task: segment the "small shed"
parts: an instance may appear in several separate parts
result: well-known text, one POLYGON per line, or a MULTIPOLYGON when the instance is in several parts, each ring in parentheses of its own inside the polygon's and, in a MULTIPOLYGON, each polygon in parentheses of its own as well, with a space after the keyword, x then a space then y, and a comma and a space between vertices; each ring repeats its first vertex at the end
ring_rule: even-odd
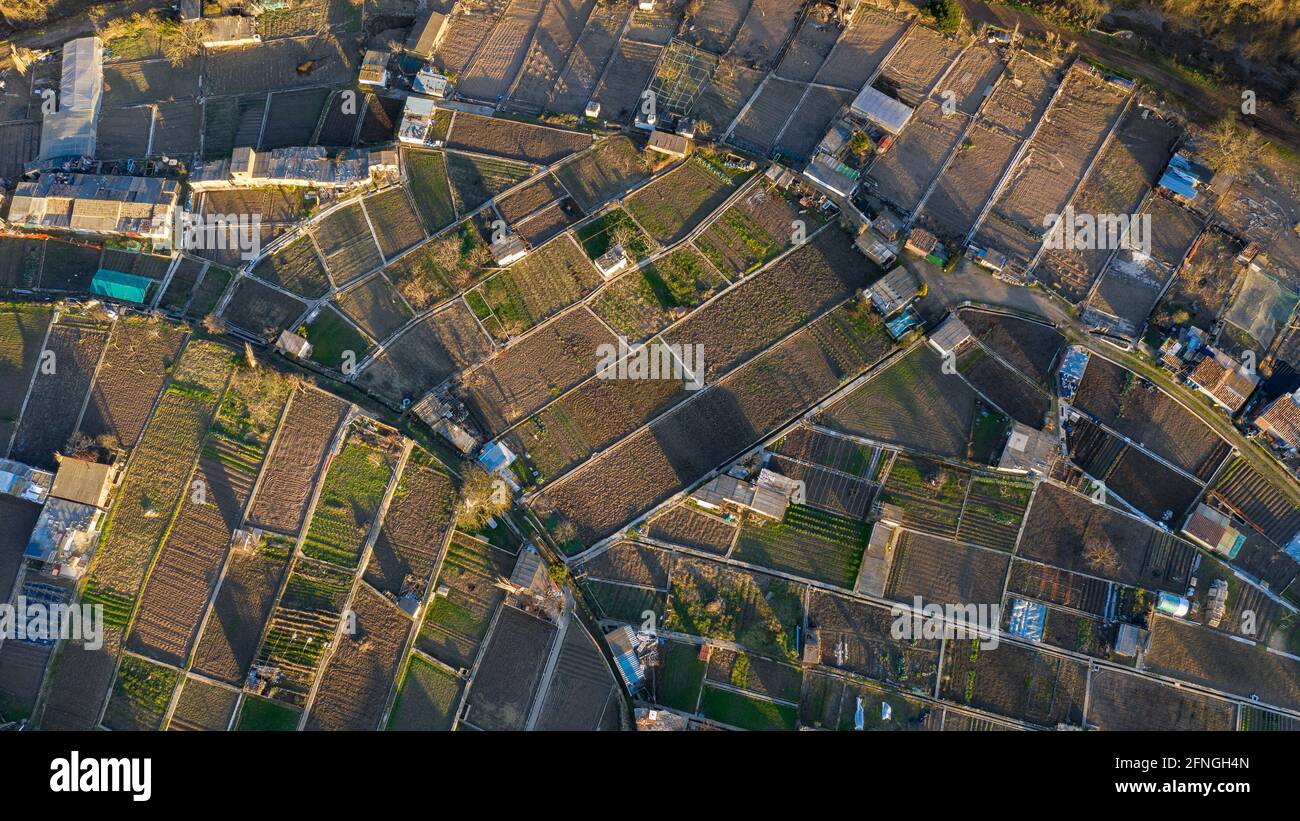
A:
POLYGON ((412 28, 405 45, 405 51, 426 60, 430 59, 440 46, 448 31, 450 17, 446 14, 434 11, 428 11, 424 17, 418 20, 412 28))
POLYGON ((527 247, 521 238, 515 234, 508 234, 493 242, 490 247, 490 251, 498 267, 506 267, 527 255, 527 247))
POLYGON ((603 254, 594 261, 603 278, 607 280, 627 267, 630 263, 629 256, 621 245, 615 243, 603 254))
POLYGON ((865 85, 851 104, 851 111, 858 116, 894 135, 900 134, 912 117, 915 109, 877 90, 870 85, 865 85))
POLYGON ((360 68, 358 82, 362 84, 381 88, 387 85, 388 77, 387 66, 392 56, 390 52, 375 50, 368 50, 365 54, 360 68))
POLYGON ((301 359, 309 359, 313 346, 303 337, 285 329, 280 335, 276 344, 276 349, 284 355, 301 359))
POLYGON ((103 509, 107 507, 108 498, 112 488, 113 468, 109 465, 62 457, 50 493, 54 497, 103 509))
POLYGON ((684 136, 662 131, 653 131, 647 144, 647 149, 678 159, 686 157, 692 149, 692 142, 684 136))

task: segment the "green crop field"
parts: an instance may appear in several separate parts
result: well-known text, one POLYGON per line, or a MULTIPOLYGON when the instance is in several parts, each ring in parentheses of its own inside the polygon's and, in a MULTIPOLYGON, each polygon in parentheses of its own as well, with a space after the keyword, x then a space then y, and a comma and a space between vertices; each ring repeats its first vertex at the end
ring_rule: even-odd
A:
POLYGON ((797 729, 797 711, 795 707, 755 698, 730 690, 706 687, 699 712, 708 718, 743 729, 769 731, 790 731, 797 729))
POLYGON ((367 442, 363 436, 354 430, 349 436, 342 450, 334 459, 323 481, 320 495, 302 548, 304 555, 344 567, 353 568, 357 565, 371 524, 377 512, 393 470, 393 454, 367 442))
POLYGON ((870 535, 870 526, 865 523, 816 508, 800 505, 790 505, 782 522, 750 521, 743 525, 732 558, 850 589, 854 587, 863 555, 870 535))

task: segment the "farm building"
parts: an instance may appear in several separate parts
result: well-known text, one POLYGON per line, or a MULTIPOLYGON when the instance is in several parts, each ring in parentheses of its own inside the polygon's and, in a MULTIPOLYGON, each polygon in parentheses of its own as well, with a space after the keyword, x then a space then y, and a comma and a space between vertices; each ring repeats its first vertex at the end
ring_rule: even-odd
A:
POLYGON ((309 358, 313 347, 304 337, 287 330, 283 330, 276 342, 276 350, 286 356, 305 360, 309 358))
POLYGON ((897 266, 863 291, 870 300, 875 310, 885 317, 889 317, 905 308, 920 292, 921 285, 917 276, 905 266, 897 266))
POLYGON ((1113 651, 1118 655, 1128 657, 1136 656, 1140 652, 1144 652, 1148 649, 1150 641, 1150 634, 1148 630, 1132 624, 1122 624, 1119 628, 1113 651))
POLYGON ((1297 392, 1286 394, 1273 401, 1255 420, 1254 424, 1280 447, 1290 451, 1300 450, 1300 398, 1297 392))
POLYGON ((548 575, 545 561, 536 549, 530 545, 520 551, 514 567, 508 581, 508 585, 515 593, 542 596, 548 595, 552 589, 552 584, 548 575))
POLYGON ((399 141, 411 144, 421 145, 425 144, 431 127, 434 122, 436 104, 433 99, 415 94, 407 96, 398 130, 399 141))
POLYGON ((348 188, 370 182, 372 173, 387 171, 391 168, 382 151, 361 149, 346 149, 332 156, 322 146, 276 148, 270 151, 256 151, 250 147, 235 147, 230 159, 196 164, 189 177, 190 187, 199 190, 222 188, 273 185, 348 188))
POLYGON ((498 267, 505 267, 521 259, 527 255, 527 248, 522 239, 517 234, 510 234, 495 240, 490 247, 490 252, 498 267))
POLYGON ((388 51, 368 50, 364 55, 359 72, 358 82, 364 85, 382 88, 387 86, 388 79, 387 66, 392 56, 388 51))
POLYGON ((493 442, 484 447, 478 458, 479 464, 488 472, 507 477, 509 466, 515 461, 516 457, 512 450, 504 442, 493 442))
POLYGON ((431 65, 425 65, 417 73, 412 82, 412 90, 417 93, 441 99, 446 97, 450 86, 450 81, 448 77, 435 71, 431 65))
POLYGON ((1235 559, 1245 541, 1245 536, 1234 526, 1230 517, 1201 502, 1188 518, 1182 529, 1182 533, 1194 542, 1230 560, 1235 559))
POLYGON ((1259 376, 1251 372, 1227 354, 1207 346, 1207 353, 1189 376, 1189 381, 1218 405, 1233 414, 1240 410, 1259 383, 1259 376))
POLYGON ((651 135, 647 145, 647 149, 677 159, 685 158, 690 152, 692 147, 691 140, 682 135, 656 130, 651 135))
POLYGON ((87 37, 69 41, 63 48, 58 111, 44 117, 41 133, 39 159, 46 160, 64 157, 94 157, 96 145, 97 125, 103 93, 103 55, 101 42, 98 37, 87 37))
POLYGON ((912 117, 914 109, 899 101, 877 90, 868 84, 859 93, 850 106, 852 113, 894 135, 900 134, 912 117))
POLYGON ((422 19, 418 19, 412 28, 405 45, 405 51, 425 60, 431 59, 434 54, 442 44, 449 28, 449 15, 434 11, 428 11, 422 19))
POLYGON ((50 472, 7 459, 0 459, 0 493, 11 495, 36 503, 43 503, 48 495, 54 478, 50 472))
POLYGON ((999 273, 1005 268, 1007 261, 1005 254, 989 249, 972 245, 968 250, 970 258, 977 264, 994 273, 999 273))
POLYGON ((1043 476, 1049 475, 1059 451, 1057 436, 1036 429, 1017 421, 1013 423, 1012 431, 1002 452, 998 466, 1000 470, 1043 476))
POLYGON ((620 271, 626 268, 630 263, 630 258, 622 246, 618 244, 614 244, 602 255, 596 259, 594 263, 604 279, 608 280, 620 271))
POLYGON ((479 444, 479 440, 459 425, 449 420, 441 420, 433 429, 449 441, 464 455, 471 453, 479 444))
POLYGON ((9 221, 13 225, 27 228, 162 239, 170 236, 179 190, 176 180, 158 178, 84 174, 44 173, 38 180, 19 183, 13 195, 9 221))
POLYGON ((65 458, 61 462, 48 498, 27 545, 24 557, 43 563, 45 572, 75 579, 84 573, 98 543, 99 527, 107 507, 114 479, 114 471, 111 466, 65 458))
POLYGON ((914 228, 909 234, 904 247, 924 257, 928 260, 935 258, 941 253, 941 246, 938 238, 931 233, 921 228, 914 228))
POLYGON ((858 172, 824 154, 818 154, 805 168, 804 175, 814 184, 832 194, 846 198, 851 196, 858 183, 858 172))
POLYGON ((866 257, 882 267, 887 267, 893 263, 896 258, 895 249, 882 237, 870 228, 866 227, 861 230, 855 240, 855 245, 866 257))
POLYGON ((90 289, 92 293, 105 298, 141 304, 145 303, 152 281, 145 277, 100 267, 92 280, 90 289))
POLYGON ((959 351, 963 346, 974 338, 968 327, 955 314, 951 314, 929 336, 929 343, 941 356, 946 357, 959 351))
POLYGON ((641 688, 645 677, 645 670, 638 656, 638 648, 639 642, 635 633, 630 626, 625 625, 614 629, 605 635, 606 641, 614 657, 616 669, 630 693, 635 693, 641 688))
POLYGON ((770 470, 762 469, 756 484, 728 474, 721 474, 694 492, 691 498, 705 508, 720 509, 727 502, 778 521, 783 519, 787 508, 797 489, 797 483, 770 470))
POLYGON ((257 32, 254 18, 235 15, 226 15, 203 19, 203 47, 210 48, 232 47, 259 43, 262 39, 257 32))
POLYGON ((1203 165, 1194 161, 1185 151, 1179 151, 1171 160, 1158 182, 1158 186, 1172 193, 1176 198, 1189 203, 1196 199, 1201 189, 1209 187, 1213 176, 1211 171, 1203 165))

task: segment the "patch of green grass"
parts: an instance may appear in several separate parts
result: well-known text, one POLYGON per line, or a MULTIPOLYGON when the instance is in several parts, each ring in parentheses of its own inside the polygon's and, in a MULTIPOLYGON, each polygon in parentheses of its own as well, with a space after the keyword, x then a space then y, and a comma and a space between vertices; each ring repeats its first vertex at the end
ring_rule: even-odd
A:
POLYGON ((246 695, 243 700, 235 726, 235 731, 295 731, 299 722, 300 711, 291 706, 256 696, 246 695))
POLYGON ((700 710, 702 715, 725 724, 750 730, 771 731, 791 731, 797 729, 797 712, 795 707, 754 698, 729 690, 706 687, 700 710))
POLYGON ((370 346, 365 337, 349 322, 342 317, 333 307, 326 305, 306 327, 304 336, 312 346, 311 359, 327 367, 338 369, 344 365, 346 359, 353 367, 360 361, 370 346))
POLYGON ((648 257, 652 250, 653 242, 636 225, 626 211, 621 208, 615 208, 596 220, 576 230, 576 234, 588 257, 595 260, 607 252, 616 234, 622 232, 631 237, 625 244, 624 249, 635 262, 648 257))
POLYGON ((411 193, 426 229, 431 234, 451 224, 456 218, 444 155, 440 152, 411 150, 406 153, 405 162, 411 193))
POLYGON ((659 704, 688 713, 694 713, 707 669, 707 663, 699 660, 699 646, 670 641, 661 654, 662 662, 659 675, 659 704))

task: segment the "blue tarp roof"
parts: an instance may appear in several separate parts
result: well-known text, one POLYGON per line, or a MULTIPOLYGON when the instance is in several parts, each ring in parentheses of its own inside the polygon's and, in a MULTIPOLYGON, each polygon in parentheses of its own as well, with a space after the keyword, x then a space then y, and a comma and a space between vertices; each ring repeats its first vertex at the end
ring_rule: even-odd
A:
POLYGON ((1031 641, 1038 642, 1042 640, 1046 617, 1046 607, 1039 603, 1013 598, 1011 605, 1011 611, 1008 630, 1012 635, 1031 641))

